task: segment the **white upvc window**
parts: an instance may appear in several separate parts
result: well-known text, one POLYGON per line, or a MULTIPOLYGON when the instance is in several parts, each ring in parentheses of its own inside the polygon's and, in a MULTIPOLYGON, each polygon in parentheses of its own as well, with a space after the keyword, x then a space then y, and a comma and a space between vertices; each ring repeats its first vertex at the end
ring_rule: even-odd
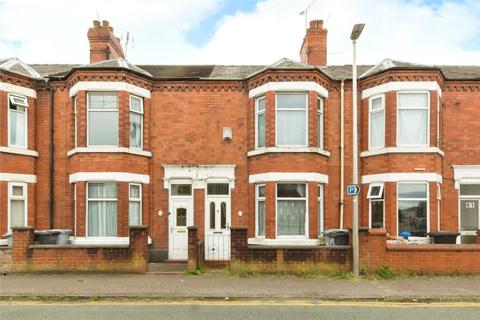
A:
POLYGON ((27 185, 26 183, 10 182, 8 184, 8 230, 11 230, 12 227, 16 227, 27 226, 27 207, 28 209, 27 202, 28 196, 27 185))
POLYGON ((276 213, 276 219, 277 237, 303 238, 308 237, 308 228, 307 199, 307 185, 304 183, 277 183, 277 190, 276 213))
POLYGON ((117 233, 117 186, 115 182, 89 182, 87 185, 87 237, 116 237, 117 233))
POLYGON ((77 147, 78 143, 78 138, 77 134, 78 126, 78 107, 77 103, 78 101, 78 97, 76 96, 75 95, 73 103, 74 109, 74 146, 77 147))
POLYGON ((324 100, 320 95, 317 99, 317 112, 318 132, 318 147, 323 150, 324 148, 324 100))
POLYGON ((119 136, 118 107, 118 97, 117 93, 107 92, 88 92, 88 119, 87 123, 88 129, 87 142, 88 146, 118 146, 119 136))
POLYGON ((266 194, 265 185, 261 184, 263 185, 256 185, 256 237, 265 237, 265 233, 266 211, 266 194))
POLYGON ((318 235, 321 236, 323 235, 324 227, 324 185, 319 183, 318 188, 318 235))
POLYGON ((398 227, 397 229, 399 234, 404 231, 410 232, 411 236, 422 237, 426 237, 429 230, 429 217, 428 184, 427 182, 397 182, 397 189, 398 227))
POLYGON ((374 96, 369 99, 369 150, 374 149, 381 148, 385 148, 385 94, 374 96))
POLYGON ((135 183, 130 183, 129 186, 129 226, 140 225, 142 224, 142 185, 135 183))
POLYGON ((428 146, 429 144, 429 95, 429 91, 425 92, 397 92, 397 146, 428 146))
POLYGON ((306 92, 277 92, 276 97, 276 146, 308 146, 308 133, 307 126, 308 113, 307 109, 308 103, 308 97, 306 92))
POLYGON ((440 109, 441 105, 440 96, 437 96, 437 103, 436 120, 437 124, 436 141, 437 139, 436 143, 437 147, 441 148, 440 143, 440 109))
POLYGON ((131 95, 130 98, 130 147, 132 148, 143 149, 143 116, 144 112, 143 99, 139 97, 131 95))
POLYGON ((371 183, 367 195, 368 200, 369 198, 369 228, 384 228, 385 224, 385 215, 384 192, 384 183, 371 183))
POLYGON ((9 94, 8 97, 9 102, 8 123, 8 145, 14 147, 27 149, 28 145, 28 102, 26 97, 21 96, 17 95, 9 94))
POLYGON ((266 100, 264 95, 255 99, 255 148, 261 148, 265 147, 265 135, 266 121, 265 123, 266 117, 266 100))
POLYGON ((439 183, 437 183, 437 229, 440 230, 441 230, 441 193, 441 184, 439 183))

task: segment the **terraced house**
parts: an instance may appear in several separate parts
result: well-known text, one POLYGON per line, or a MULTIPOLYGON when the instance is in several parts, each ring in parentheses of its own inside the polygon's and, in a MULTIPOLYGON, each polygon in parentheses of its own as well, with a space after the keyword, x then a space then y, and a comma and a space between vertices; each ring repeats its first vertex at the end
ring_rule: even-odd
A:
MULTIPOLYGON (((37 230, 57 228, 70 229, 69 248, 120 247, 129 245, 129 226, 147 225, 149 261, 186 260, 189 256, 189 233, 204 244, 203 258, 207 261, 246 259, 258 261, 306 261, 344 259, 347 265, 351 255, 348 247, 324 248, 323 232, 327 229, 350 229, 352 221, 352 199, 345 194, 345 187, 352 182, 352 66, 327 65, 327 32, 321 20, 311 21, 300 49, 300 63, 284 58, 270 65, 134 65, 126 60, 121 46, 108 22, 95 21, 88 31, 90 46, 90 65, 29 65, 16 58, 0 60, 0 231, 4 245, 12 228, 29 226, 37 230)), ((379 234, 383 244, 405 232, 410 232, 409 240, 424 251, 413 253, 394 244, 387 245, 381 262, 404 260, 411 262, 425 257, 424 265, 439 263, 432 245, 421 246, 433 231, 459 232, 456 248, 442 247, 446 256, 455 253, 456 267, 440 263, 439 270, 469 269, 471 261, 479 261, 480 250, 477 246, 480 210, 480 66, 428 66, 385 59, 376 65, 359 65, 359 105, 360 225, 366 234, 361 240, 361 261, 377 250, 370 247, 379 234)), ((38 258, 35 263, 48 263, 38 258)))

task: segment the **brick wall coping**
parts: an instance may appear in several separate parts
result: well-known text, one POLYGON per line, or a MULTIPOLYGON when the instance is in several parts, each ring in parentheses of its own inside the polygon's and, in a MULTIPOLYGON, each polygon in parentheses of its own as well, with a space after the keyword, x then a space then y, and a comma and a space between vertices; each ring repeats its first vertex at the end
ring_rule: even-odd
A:
POLYGON ((18 230, 21 231, 30 230, 34 230, 34 227, 30 226, 18 226, 16 227, 12 227, 12 231, 18 230))
POLYGON ((93 245, 95 244, 89 245, 47 245, 37 244, 35 245, 30 245, 29 248, 32 249, 89 249, 93 248, 102 249, 110 249, 125 248, 129 248, 129 245, 121 244, 107 244, 101 245, 103 244, 93 245))
POLYGON ((0 250, 11 250, 12 248, 13 247, 5 246, 0 246, 0 250))
POLYGON ((258 249, 262 250, 269 249, 283 249, 304 250, 313 250, 311 249, 320 250, 350 250, 352 246, 346 246, 340 245, 336 246, 314 245, 248 245, 248 249, 258 249))
POLYGON ((196 226, 189 226, 188 225, 187 230, 196 230, 199 228, 196 226))
POLYGON ((231 226, 230 229, 233 230, 246 230, 249 228, 245 226, 231 226))
POLYGON ((480 251, 480 245, 474 244, 413 244, 409 245, 403 244, 387 244, 387 250, 396 251, 480 251))
POLYGON ((148 225, 138 225, 136 226, 129 226, 129 229, 142 229, 146 230, 148 229, 148 225))

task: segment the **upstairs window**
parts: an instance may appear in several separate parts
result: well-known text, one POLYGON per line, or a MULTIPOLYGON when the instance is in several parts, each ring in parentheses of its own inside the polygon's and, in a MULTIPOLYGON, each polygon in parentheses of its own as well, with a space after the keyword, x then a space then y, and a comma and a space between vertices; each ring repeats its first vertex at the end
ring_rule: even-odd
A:
POLYGON ((318 96, 317 103, 317 111, 318 131, 318 146, 320 149, 324 149, 324 102, 323 98, 319 97, 318 96))
POLYGON ((397 139, 397 144, 400 146, 428 146, 428 137, 429 127, 428 123, 429 115, 428 117, 429 105, 429 96, 428 92, 418 92, 414 93, 398 93, 397 100, 398 111, 397 132, 398 132, 397 139))
POLYGON ((130 147, 135 148, 142 149, 143 143, 143 99, 135 96, 130 96, 130 147))
POLYGON ((382 148, 385 146, 385 110, 384 95, 380 96, 369 98, 369 149, 382 148))
POLYGON ((256 143, 255 147, 257 148, 261 148, 265 147, 265 101, 266 101, 264 96, 260 97, 255 100, 255 143, 256 143))
POLYGON ((104 146, 118 146, 119 135, 118 132, 118 96, 116 93, 96 92, 92 92, 88 94, 88 145, 91 146, 95 145, 104 146))
POLYGON ((11 95, 9 95, 9 115, 8 126, 9 124, 8 132, 9 146, 23 148, 27 148, 27 138, 28 134, 27 117, 28 102, 26 97, 11 95))
POLYGON ((278 146, 307 146, 307 93, 303 92, 282 92, 276 94, 276 108, 277 112, 276 119, 276 140, 278 146))
POLYGON ((78 117, 77 100, 77 96, 75 96, 74 99, 74 146, 77 147, 78 137, 77 138, 78 122, 78 117))

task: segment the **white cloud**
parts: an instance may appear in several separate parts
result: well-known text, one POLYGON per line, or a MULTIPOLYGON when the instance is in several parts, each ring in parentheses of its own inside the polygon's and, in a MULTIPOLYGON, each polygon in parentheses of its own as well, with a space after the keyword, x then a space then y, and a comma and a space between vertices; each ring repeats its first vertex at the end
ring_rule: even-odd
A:
MULTIPOLYGON (((196 63, 239 64, 270 64, 285 56, 298 60, 300 46, 304 35, 304 17, 298 14, 310 1, 278 0, 260 1, 252 12, 239 12, 222 18, 211 40, 199 49, 186 41, 186 33, 219 8, 221 0, 176 1, 128 0, 115 1, 85 0, 74 4, 70 1, 50 0, 0 0, 0 58, 14 55, 29 63, 88 63, 88 42, 85 34, 99 11, 101 19, 109 20, 119 36, 129 30, 135 39, 134 49, 129 48, 129 60, 138 64, 181 64, 196 63)), ((374 64, 387 57, 399 60, 432 64, 480 64, 480 1, 474 0, 456 1, 445 1, 433 8, 418 0, 363 1, 347 0, 317 0, 309 13, 309 19, 324 19, 332 13, 326 24, 329 31, 328 38, 329 64, 348 64, 351 60, 351 44, 349 38, 352 25, 357 22, 366 22, 366 27, 359 41, 358 50, 359 63, 374 64)))

